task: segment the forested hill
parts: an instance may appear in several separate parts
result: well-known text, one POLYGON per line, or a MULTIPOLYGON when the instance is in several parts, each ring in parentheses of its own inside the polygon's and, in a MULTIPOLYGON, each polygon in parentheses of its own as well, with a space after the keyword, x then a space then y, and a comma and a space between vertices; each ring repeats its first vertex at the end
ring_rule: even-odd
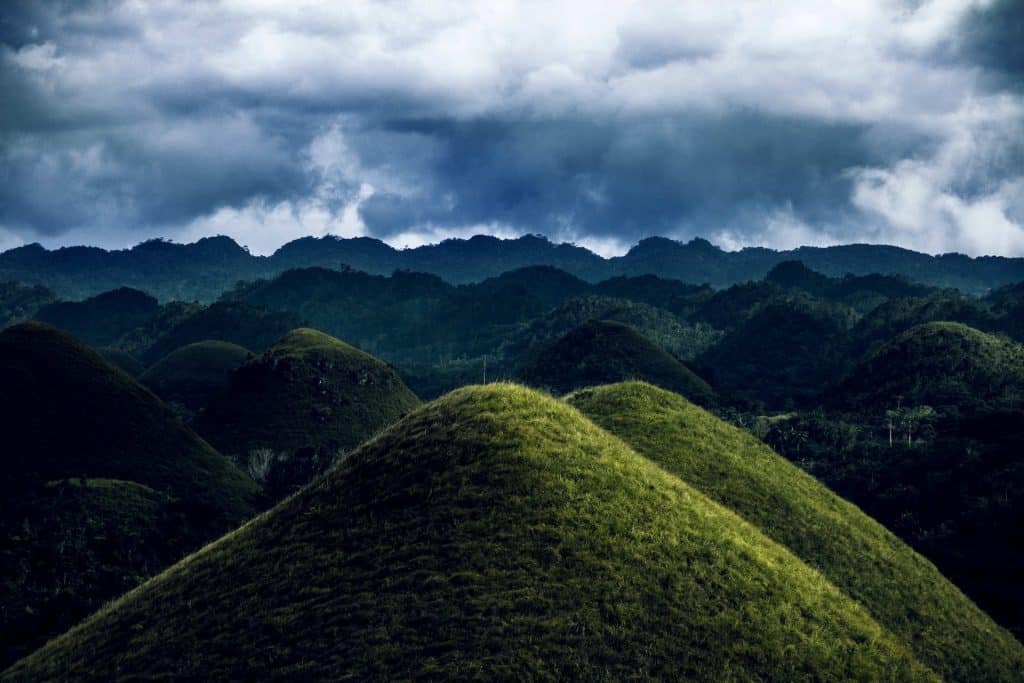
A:
POLYGON ((126 285, 147 291, 162 299, 211 301, 238 281, 273 276, 290 268, 318 266, 334 269, 345 266, 373 274, 389 274, 398 269, 434 274, 454 284, 480 281, 517 268, 535 265, 551 265, 592 283, 615 276, 649 274, 719 287, 762 278, 777 264, 798 259, 815 271, 832 276, 878 274, 902 275, 916 281, 978 294, 1011 283, 1024 281, 1024 258, 970 257, 959 254, 932 256, 891 246, 851 245, 828 247, 801 247, 787 252, 751 247, 735 252, 725 251, 700 238, 684 243, 658 237, 644 239, 622 256, 605 259, 577 245, 557 244, 535 234, 507 240, 480 235, 467 240, 453 239, 434 245, 399 250, 373 238, 305 237, 286 244, 269 257, 254 256, 228 237, 210 237, 191 244, 178 244, 157 240, 145 242, 127 250, 108 251, 93 247, 67 247, 49 251, 36 243, 0 253, 0 280, 47 286, 63 299, 83 298, 126 285))

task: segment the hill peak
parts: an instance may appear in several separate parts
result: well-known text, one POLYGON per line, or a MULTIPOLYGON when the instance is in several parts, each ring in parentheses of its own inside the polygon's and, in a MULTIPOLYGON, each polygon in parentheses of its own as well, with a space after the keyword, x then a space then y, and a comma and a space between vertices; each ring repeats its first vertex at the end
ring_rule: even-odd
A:
POLYGON ((643 458, 566 405, 534 391, 508 384, 464 388, 416 411, 275 509, 174 567, 21 662, 8 675, 39 678, 138 676, 266 678, 280 676, 398 679, 425 674, 443 678, 621 678, 641 672, 660 678, 712 678, 727 672, 737 678, 930 679, 934 676, 842 593, 740 519, 643 458), (182 605, 188 620, 176 609, 156 609, 156 605, 182 605))

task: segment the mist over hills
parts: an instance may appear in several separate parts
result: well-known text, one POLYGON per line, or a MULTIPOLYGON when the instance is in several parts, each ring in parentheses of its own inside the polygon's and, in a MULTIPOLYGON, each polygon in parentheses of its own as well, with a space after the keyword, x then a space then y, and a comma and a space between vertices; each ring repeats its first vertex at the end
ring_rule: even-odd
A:
POLYGON ((764 277, 777 263, 796 260, 828 276, 883 274, 903 275, 921 283, 979 293, 1024 280, 1024 259, 995 256, 973 257, 956 254, 933 256, 892 246, 856 244, 827 247, 804 247, 782 252, 756 246, 729 253, 698 237, 685 244, 661 237, 644 238, 621 257, 604 258, 578 245, 553 243, 543 236, 529 235, 507 240, 481 235, 466 239, 449 239, 437 244, 399 250, 373 238, 304 237, 286 244, 269 256, 254 256, 228 237, 210 237, 187 245, 155 240, 124 250, 111 251, 85 246, 48 250, 36 243, 0 252, 0 280, 47 286, 63 298, 80 299, 123 286, 145 290, 162 300, 176 299, 210 301, 238 281, 270 277, 294 267, 347 267, 373 274, 389 274, 398 269, 433 274, 453 284, 481 281, 523 266, 551 265, 592 283, 616 276, 651 274, 697 284, 707 283, 719 287, 764 277))

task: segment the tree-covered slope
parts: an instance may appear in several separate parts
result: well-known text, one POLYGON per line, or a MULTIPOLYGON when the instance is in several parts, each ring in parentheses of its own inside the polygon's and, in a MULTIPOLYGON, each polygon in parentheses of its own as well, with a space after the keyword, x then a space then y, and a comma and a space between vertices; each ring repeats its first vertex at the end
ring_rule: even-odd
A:
POLYGON ((165 401, 173 405, 179 405, 186 411, 193 414, 206 406, 211 398, 227 390, 231 373, 248 360, 252 353, 237 344, 215 340, 206 340, 186 345, 173 351, 150 367, 139 377, 140 381, 165 401))
POLYGON ((563 403, 517 386, 493 385, 463 389, 420 409, 276 508, 175 566, 5 672, 5 679, 107 680, 111 678, 304 679, 502 678, 618 679, 636 677, 711 680, 928 680, 935 676, 860 607, 816 573, 743 520, 632 450, 563 403))
POLYGON ((256 352, 264 351, 285 333, 300 326, 301 320, 292 314, 236 302, 219 302, 198 310, 179 321, 169 329, 163 331, 157 339, 146 349, 145 358, 148 363, 154 363, 173 351, 188 344, 212 339, 233 343, 256 352))
POLYGON ((531 385, 547 388, 563 393, 579 388, 632 379, 641 379, 687 396, 692 400, 705 405, 714 401, 714 392, 708 384, 679 361, 628 326, 617 322, 592 320, 584 323, 526 360, 518 372, 519 378, 531 385))
POLYGON ((43 307, 37 311, 34 317, 38 321, 48 323, 68 332, 77 338, 94 347, 113 345, 125 334, 136 328, 144 326, 159 314, 160 308, 158 301, 147 293, 131 288, 124 287, 103 293, 82 301, 58 301, 43 307))
POLYGON ((276 496, 285 493, 294 485, 302 484, 328 467, 339 453, 349 451, 420 404, 392 367, 320 331, 303 328, 291 331, 260 356, 251 359, 232 374, 227 391, 217 395, 195 421, 195 428, 215 446, 244 465, 259 479, 285 477, 283 481, 267 481, 276 496), (276 474, 259 470, 275 465, 276 474))
POLYGON ((876 412, 903 406, 930 406, 954 412, 1019 406, 1024 399, 1024 346, 980 331, 959 323, 945 322, 930 322, 910 329, 898 335, 853 369, 826 398, 832 408, 876 412))
POLYGON ((728 424, 679 396, 644 383, 634 382, 579 391, 567 399, 586 416, 670 472, 761 529, 768 536, 783 545, 868 609, 876 620, 902 639, 916 656, 948 680, 1013 681, 1024 669, 1024 649, 1009 633, 998 626, 938 572, 936 568, 876 522, 747 433, 728 424))

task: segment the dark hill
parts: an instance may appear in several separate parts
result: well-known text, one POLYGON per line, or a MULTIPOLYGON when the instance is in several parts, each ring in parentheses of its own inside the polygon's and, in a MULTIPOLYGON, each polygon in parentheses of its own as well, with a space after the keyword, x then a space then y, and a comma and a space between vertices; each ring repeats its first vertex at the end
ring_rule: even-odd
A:
POLYGON ((709 348, 722 337, 722 332, 702 323, 685 323, 667 311, 654 306, 625 299, 596 296, 584 296, 569 300, 541 317, 534 319, 524 329, 512 335, 505 352, 514 357, 519 357, 528 352, 550 344, 579 326, 591 320, 607 320, 629 325, 643 336, 678 358, 685 360, 691 360, 709 348))
POLYGON ((0 485, 3 514, 0 520, 0 605, 0 628, 4 662, 26 653, 101 605, 210 539, 230 530, 253 513, 257 490, 255 483, 181 423, 173 411, 129 376, 65 333, 41 323, 23 323, 0 332, 0 433, 4 434, 0 458, 4 472, 0 485), (53 483, 77 478, 120 481, 70 488, 53 483))
POLYGON ((145 368, 140 361, 131 354, 118 348, 105 347, 95 349, 106 361, 119 368, 132 377, 137 378, 142 374, 145 368))
POLYGON ((219 449, 235 458, 259 479, 265 480, 273 495, 281 495, 325 470, 338 455, 355 447, 417 406, 419 401, 389 365, 330 336, 309 328, 291 331, 259 357, 253 358, 233 373, 227 392, 213 398, 207 409, 196 418, 195 428, 219 449))
POLYGON ((1019 407, 1024 399, 1024 348, 1013 342, 990 335, 959 323, 933 322, 917 326, 897 336, 854 369, 826 398, 832 407, 874 412, 897 408, 899 404, 907 407, 927 405, 956 412, 1019 407))
POLYGON ((735 428, 679 396, 640 382, 583 390, 570 396, 568 401, 601 426, 668 471, 761 529, 766 535, 787 548, 868 609, 875 619, 902 639, 918 658, 949 680, 1012 681, 1024 668, 1024 648, 1007 632, 996 625, 928 562, 872 519, 741 429, 735 428))
POLYGON ((56 301, 56 295, 49 289, 40 285, 23 285, 17 282, 0 282, 0 329, 19 322, 32 318, 40 308, 56 301))
POLYGON ((3 463, 5 472, 4 487, 71 477, 106 478, 134 481, 202 507, 225 524, 233 524, 252 513, 250 497, 257 491, 252 481, 186 427, 175 414, 154 395, 83 344, 57 329, 38 323, 22 323, 0 333, 0 430, 4 435, 3 463))
POLYGON ((231 373, 250 358, 251 352, 236 344, 213 340, 192 343, 173 351, 149 368, 138 379, 161 398, 170 404, 182 407, 186 414, 194 414, 206 406, 213 397, 227 390, 231 373))
POLYGON ((80 302, 62 301, 45 306, 36 313, 35 319, 55 326, 68 332, 77 338, 95 347, 114 345, 122 336, 136 328, 144 326, 158 315, 160 307, 155 298, 139 290, 128 288, 121 288, 100 294, 80 302))
POLYGON ((534 386, 549 388, 562 394, 582 387, 604 384, 631 379, 641 379, 686 396, 698 403, 706 405, 714 401, 714 393, 709 385, 680 362, 627 325, 615 322, 591 320, 581 325, 538 353, 534 358, 527 360, 517 374, 522 380, 534 386))
POLYGON ((188 344, 213 339, 232 343, 257 352, 265 350, 283 335, 301 325, 301 320, 292 314, 237 302, 218 302, 190 314, 161 335, 145 352, 145 361, 154 363, 171 352, 188 344))
POLYGON ((207 679, 264 680, 273 678, 375 680, 430 678, 619 680, 636 676, 672 680, 929 680, 935 677, 848 597, 753 527, 633 451, 564 404, 520 387, 496 385, 462 389, 420 410, 350 456, 318 482, 116 602, 4 673, 9 680, 207 679))
MULTIPOLYGON (((976 294, 1024 280, 1024 259, 996 257, 971 258, 957 253, 935 257, 895 247, 865 244, 777 251, 763 248, 748 248, 730 253, 701 238, 684 243, 662 238, 644 239, 623 256, 606 259, 575 245, 554 243, 534 234, 507 240, 480 235, 467 239, 448 239, 439 244, 399 250, 373 238, 303 238, 283 246, 270 257, 252 256, 227 237, 214 237, 183 245, 156 240, 115 252, 91 247, 67 247, 50 251, 35 243, 0 253, 0 280, 45 285, 65 299, 79 299, 118 287, 133 287, 150 292, 162 301, 185 300, 212 301, 237 282, 272 277, 291 268, 324 267, 335 269, 346 266, 381 276, 400 269, 434 274, 453 284, 478 282, 521 267, 552 266, 591 283, 621 275, 633 276, 654 275, 696 284, 708 283, 717 287, 761 279, 779 262, 798 260, 830 278, 878 273, 903 276, 932 286, 953 287, 976 294)), ((599 292, 604 295, 623 296, 614 292, 599 292)))
POLYGON ((486 297, 493 292, 515 288, 519 289, 533 297, 546 307, 553 307, 572 297, 585 293, 590 289, 591 285, 568 273, 550 266, 532 266, 508 272, 493 278, 488 279, 474 286, 476 295, 486 297))
POLYGON ((763 306, 698 359, 698 363, 712 369, 719 388, 745 400, 764 403, 773 408, 787 408, 808 402, 819 394, 822 386, 833 377, 838 360, 833 353, 834 340, 842 336, 852 323, 853 310, 803 295, 763 306))

